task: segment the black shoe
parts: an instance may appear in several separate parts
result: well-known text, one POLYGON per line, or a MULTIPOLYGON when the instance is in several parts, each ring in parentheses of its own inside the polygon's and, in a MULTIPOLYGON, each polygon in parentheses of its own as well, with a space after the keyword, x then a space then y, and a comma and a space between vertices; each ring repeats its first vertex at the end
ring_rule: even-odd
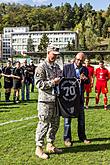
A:
POLYGON ((10 100, 6 100, 6 102, 10 102, 10 100))

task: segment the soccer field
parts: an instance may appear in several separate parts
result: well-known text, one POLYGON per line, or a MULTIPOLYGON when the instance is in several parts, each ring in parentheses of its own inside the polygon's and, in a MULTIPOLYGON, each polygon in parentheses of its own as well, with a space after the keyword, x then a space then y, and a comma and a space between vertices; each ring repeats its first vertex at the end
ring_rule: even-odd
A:
MULTIPOLYGON (((31 93, 31 99, 29 102, 25 102, 17 104, 13 104, 13 102, 8 103, 0 102, 0 165, 64 165, 62 164, 69 165, 110 165, 110 110, 105 111, 103 108, 103 98, 101 94, 100 98, 99 109, 94 109, 95 101, 95 94, 93 89, 90 100, 90 106, 88 110, 85 110, 86 122, 86 132, 87 136, 92 142, 88 145, 82 144, 84 143, 79 142, 77 135, 77 119, 72 119, 72 134, 74 142, 73 141, 73 146, 69 148, 65 148, 63 140, 63 118, 61 118, 60 125, 56 138, 55 145, 58 147, 63 149, 63 153, 58 155, 59 154, 51 154, 49 160, 43 160, 35 156, 35 133, 38 119, 37 116, 37 90, 35 93, 31 93)), ((110 105, 110 91, 109 89, 108 98, 108 102, 110 105)), ((110 83, 109 81, 108 87, 110 87, 110 83)), ((2 93, 2 97, 4 100, 4 96, 2 93)))

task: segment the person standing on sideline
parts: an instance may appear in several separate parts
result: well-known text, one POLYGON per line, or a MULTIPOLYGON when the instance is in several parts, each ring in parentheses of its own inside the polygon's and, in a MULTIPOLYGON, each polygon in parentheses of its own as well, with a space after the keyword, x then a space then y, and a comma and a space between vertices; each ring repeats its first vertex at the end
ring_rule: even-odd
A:
POLYGON ((13 70, 12 76, 13 78, 13 82, 14 94, 14 98, 13 96, 14 103, 19 103, 19 94, 21 86, 21 82, 23 78, 23 75, 22 70, 20 66, 20 62, 18 60, 16 63, 16 66, 13 70))
POLYGON ((21 97, 23 102, 26 98, 27 101, 29 101, 30 97, 30 84, 31 80, 30 75, 29 71, 30 73, 30 68, 27 64, 27 61, 26 58, 23 62, 23 66, 21 67, 23 74, 22 86, 21 91, 21 97))
POLYGON ((107 82, 109 79, 109 73, 108 69, 104 67, 104 62, 102 59, 99 63, 99 68, 97 68, 95 72, 96 80, 96 84, 95 88, 96 96, 95 100, 96 102, 96 108, 99 102, 100 92, 101 94, 101 91, 104 96, 104 109, 107 110, 107 102, 108 100, 107 95, 108 91, 107 82))
POLYGON ((30 68, 30 72, 31 82, 31 92, 34 92, 34 80, 35 68, 36 68, 33 62, 33 60, 30 60, 30 66, 29 64, 30 68))
POLYGON ((11 89, 13 85, 13 80, 11 76, 12 72, 12 70, 11 61, 8 61, 6 65, 3 69, 2 72, 3 70, 3 74, 2 74, 4 77, 4 81, 5 95, 5 101, 8 102, 10 101, 11 89))
POLYGON ((46 148, 47 152, 52 153, 61 153, 62 151, 62 150, 57 148, 54 146, 55 136, 59 127, 59 121, 60 119, 59 114, 56 110, 56 105, 55 100, 56 102, 56 96, 54 93, 54 88, 58 83, 59 85, 60 77, 62 72, 59 66, 55 61, 56 60, 58 55, 59 55, 59 48, 56 47, 51 44, 47 48, 47 56, 45 60, 41 63, 40 63, 36 69, 35 74, 35 83, 37 86, 39 94, 38 97, 38 115, 39 119, 36 131, 36 153, 35 151, 36 156, 41 157, 39 158, 45 159, 49 158, 47 154, 43 152, 44 138, 47 137, 47 144, 46 148))
MULTIPOLYGON (((79 52, 76 56, 73 63, 65 65, 63 69, 63 76, 69 78, 75 77, 79 80, 80 84, 80 110, 78 118, 78 134, 79 140, 80 140, 86 144, 89 144, 90 142, 91 141, 87 140, 85 132, 85 122, 84 105, 84 85, 85 83, 89 83, 88 70, 85 66, 82 65, 84 61, 85 57, 84 53, 83 52, 79 52)), ((71 128, 71 118, 64 118, 64 142, 65 146, 70 147, 72 145, 71 128)))
POLYGON ((1 67, 0 69, 0 102, 1 100, 1 92, 2 84, 1 84, 2 72, 1 67))
POLYGON ((87 84, 84 85, 86 94, 86 109, 88 109, 89 100, 89 96, 92 91, 93 86, 94 82, 94 67, 90 65, 90 59, 86 58, 84 62, 86 67, 87 67, 87 68, 89 72, 89 76, 90 82, 91 83, 87 84))

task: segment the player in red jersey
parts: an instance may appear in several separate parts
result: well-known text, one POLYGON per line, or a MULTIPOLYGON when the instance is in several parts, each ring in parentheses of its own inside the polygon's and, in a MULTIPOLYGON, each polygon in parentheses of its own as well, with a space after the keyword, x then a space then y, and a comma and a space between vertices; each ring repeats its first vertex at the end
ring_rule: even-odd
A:
POLYGON ((104 96, 104 109, 107 110, 107 100, 108 102, 107 96, 108 90, 107 86, 107 82, 109 79, 109 73, 108 69, 104 67, 104 63, 105 62, 101 61, 99 63, 99 68, 97 68, 95 72, 96 80, 95 93, 96 91, 96 99, 95 97, 96 101, 96 106, 99 102, 99 98, 101 91, 104 96))
POLYGON ((89 96, 92 91, 93 86, 94 82, 94 67, 90 65, 90 59, 86 58, 84 62, 86 67, 88 68, 89 74, 90 84, 85 84, 86 100, 86 109, 88 109, 89 100, 89 96))

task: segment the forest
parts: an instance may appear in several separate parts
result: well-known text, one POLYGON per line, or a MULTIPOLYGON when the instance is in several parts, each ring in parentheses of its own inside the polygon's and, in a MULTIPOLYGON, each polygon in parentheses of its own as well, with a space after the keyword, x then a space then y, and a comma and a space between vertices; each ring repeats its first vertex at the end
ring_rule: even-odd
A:
POLYGON ((102 10, 98 11, 93 10, 93 8, 90 3, 86 3, 85 5, 81 4, 74 3, 73 7, 68 3, 63 4, 60 6, 53 7, 52 4, 39 6, 22 5, 18 3, 18 4, 14 3, 10 3, 4 4, 6 3, 0 3, 0 33, 3 33, 3 28, 6 27, 14 27, 25 26, 29 26, 31 32, 32 31, 46 31, 51 30, 49 31, 58 30, 68 30, 75 31, 79 33, 79 41, 81 49, 86 50, 100 50, 105 49, 110 50, 110 3, 106 11, 102 10), (101 43, 103 45, 107 45, 105 48, 101 47, 101 43))

